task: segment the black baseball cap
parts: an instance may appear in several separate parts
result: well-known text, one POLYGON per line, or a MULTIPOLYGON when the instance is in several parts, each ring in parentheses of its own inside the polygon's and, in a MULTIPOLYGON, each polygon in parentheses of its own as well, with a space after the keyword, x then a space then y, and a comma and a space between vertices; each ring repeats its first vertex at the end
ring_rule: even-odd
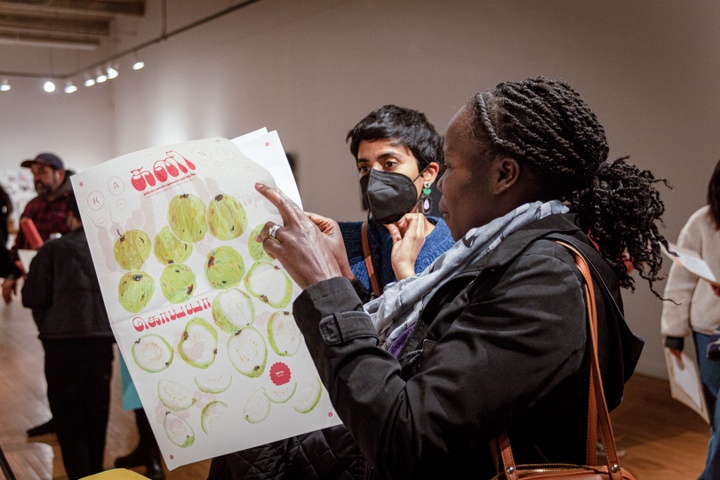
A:
POLYGON ((40 153, 33 159, 24 160, 21 164, 21 167, 31 168, 33 164, 37 164, 49 166, 55 169, 60 169, 64 170, 64 165, 62 161, 59 157, 52 153, 40 153))

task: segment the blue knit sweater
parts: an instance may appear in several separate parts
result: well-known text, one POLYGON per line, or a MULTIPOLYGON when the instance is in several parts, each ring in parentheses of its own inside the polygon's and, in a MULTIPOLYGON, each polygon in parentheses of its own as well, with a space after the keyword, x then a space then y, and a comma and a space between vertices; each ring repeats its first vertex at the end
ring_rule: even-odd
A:
MULTIPOLYGON (((368 237, 375 270, 381 287, 397 280, 393 271, 391 262, 392 238, 384 226, 371 221, 368 225, 368 237)), ((367 289, 371 290, 367 269, 364 260, 361 235, 362 222, 339 222, 340 227, 352 271, 356 278, 361 281, 367 289)), ((427 217, 436 226, 428 236, 416 260, 415 271, 419 273, 431 264, 436 258, 447 250, 455 243, 446 224, 442 219, 434 217, 427 217)))

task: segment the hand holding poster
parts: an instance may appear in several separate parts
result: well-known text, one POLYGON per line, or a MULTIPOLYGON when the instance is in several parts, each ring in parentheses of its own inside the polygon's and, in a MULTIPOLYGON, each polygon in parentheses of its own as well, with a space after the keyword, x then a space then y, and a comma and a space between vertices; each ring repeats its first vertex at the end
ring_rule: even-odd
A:
MULTIPOLYGON (((206 139, 144 150, 111 160, 71 177, 113 331, 169 469, 339 423, 292 315, 292 302, 300 291, 281 266, 266 254, 254 237, 267 221, 283 223, 275 208, 254 190, 255 183, 277 184, 263 164, 284 159, 284 151, 276 133, 257 132, 242 140, 206 139)), ((293 181, 284 178, 284 189, 297 191, 293 181)))

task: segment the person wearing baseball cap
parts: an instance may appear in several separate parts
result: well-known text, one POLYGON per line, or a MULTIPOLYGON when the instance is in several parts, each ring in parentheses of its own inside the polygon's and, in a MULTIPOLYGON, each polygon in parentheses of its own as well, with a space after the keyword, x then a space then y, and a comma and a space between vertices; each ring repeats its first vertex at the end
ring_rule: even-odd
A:
MULTIPOLYGON (((25 160, 20 165, 31 170, 37 196, 29 201, 23 211, 20 220, 28 219, 32 220, 40 236, 44 242, 58 234, 62 235, 69 231, 69 227, 66 222, 67 212, 67 203, 66 199, 72 188, 63 162, 60 157, 53 153, 44 152, 31 159, 25 160)), ((18 249, 33 249, 22 229, 18 229, 14 244, 11 250, 11 260, 15 268, 8 275, 2 285, 2 295, 6 304, 11 303, 13 296, 17 296, 17 279, 23 275, 23 270, 18 266, 19 260, 18 249)), ((54 432, 54 426, 51 418, 48 422, 28 430, 28 436, 34 436, 54 432)))

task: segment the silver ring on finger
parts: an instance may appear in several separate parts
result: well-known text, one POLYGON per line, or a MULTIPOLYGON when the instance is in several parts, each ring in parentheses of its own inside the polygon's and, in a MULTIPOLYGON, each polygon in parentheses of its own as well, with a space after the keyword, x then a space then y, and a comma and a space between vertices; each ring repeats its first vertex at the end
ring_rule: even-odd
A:
POLYGON ((277 224, 275 224, 269 229, 268 234, 268 238, 277 243, 277 244, 281 244, 281 242, 276 236, 277 231, 281 228, 281 226, 277 224))

